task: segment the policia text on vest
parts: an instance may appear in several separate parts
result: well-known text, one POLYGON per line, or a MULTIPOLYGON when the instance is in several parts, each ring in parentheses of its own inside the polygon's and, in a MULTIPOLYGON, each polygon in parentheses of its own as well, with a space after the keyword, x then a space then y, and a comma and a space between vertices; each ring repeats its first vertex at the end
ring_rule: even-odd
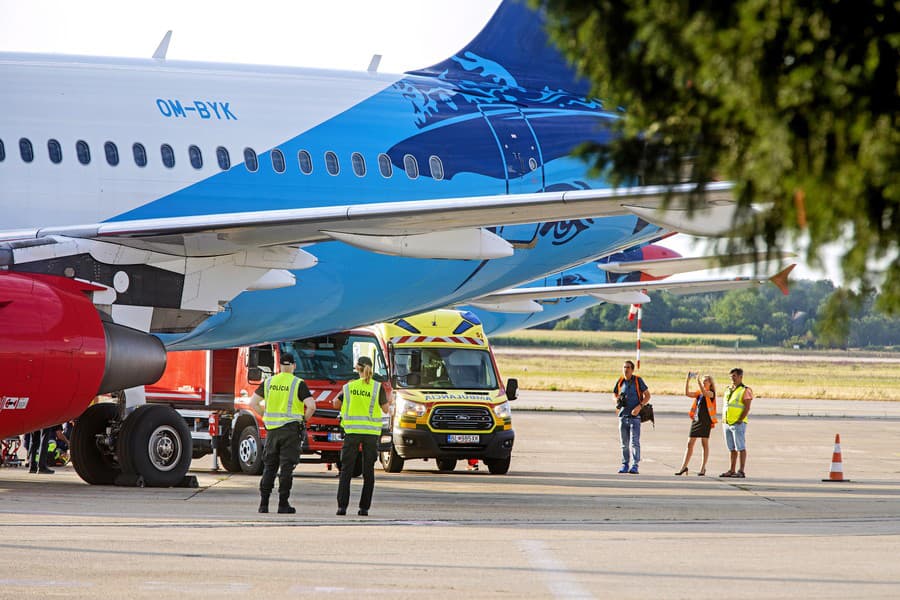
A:
POLYGON ((341 454, 341 468, 337 499, 338 506, 337 515, 345 515, 350 497, 350 483, 358 460, 362 460, 363 489, 360 497, 358 514, 364 516, 369 514, 375 482, 374 465, 377 455, 377 445, 382 429, 382 417, 388 410, 389 402, 380 383, 372 377, 372 360, 364 356, 358 359, 355 369, 360 374, 360 378, 347 383, 333 405, 341 410, 341 425, 345 434, 341 454))
POLYGON ((280 362, 280 373, 267 379, 254 393, 251 402, 257 412, 262 413, 266 431, 265 455, 263 460, 264 468, 260 483, 260 513, 268 513, 269 498, 273 490, 277 472, 279 483, 279 503, 278 512, 291 514, 297 512, 289 503, 293 479, 293 469, 299 461, 301 438, 304 418, 311 418, 315 411, 315 403, 305 382, 301 379, 294 377, 295 360, 292 354, 282 354, 280 362), (260 405, 264 399, 265 403, 264 413, 260 405))

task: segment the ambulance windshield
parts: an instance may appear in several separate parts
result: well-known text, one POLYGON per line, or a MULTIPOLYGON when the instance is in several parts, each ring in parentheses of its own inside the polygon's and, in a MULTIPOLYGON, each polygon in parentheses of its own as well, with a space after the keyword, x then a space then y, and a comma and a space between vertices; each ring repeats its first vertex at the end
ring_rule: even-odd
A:
POLYGON ((399 388, 482 390, 493 390, 498 388, 497 380, 494 368, 489 352, 485 350, 456 348, 409 348, 399 347, 394 349, 394 365, 397 382, 399 388))

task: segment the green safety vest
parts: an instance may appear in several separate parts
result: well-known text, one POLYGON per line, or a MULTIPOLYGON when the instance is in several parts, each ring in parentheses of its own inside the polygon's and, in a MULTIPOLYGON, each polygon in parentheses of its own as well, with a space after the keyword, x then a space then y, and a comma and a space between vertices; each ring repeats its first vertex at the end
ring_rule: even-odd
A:
MULTIPOLYGON (((729 386, 726 390, 725 397, 726 406, 725 423, 729 425, 737 424, 737 420, 744 408, 744 404, 743 400, 744 394, 747 389, 745 385, 741 384, 736 389, 729 386)), ((742 422, 747 422, 747 417, 745 416, 742 422)))
POLYGON ((363 379, 358 379, 348 382, 343 388, 343 402, 341 408, 341 424, 346 434, 380 435, 382 428, 382 412, 379 402, 380 383, 373 378, 368 386, 363 379))
POLYGON ((303 422, 304 416, 304 402, 297 396, 299 385, 303 380, 289 373, 280 373, 266 380, 264 389, 266 404, 263 420, 267 430, 272 430, 291 422, 303 422))

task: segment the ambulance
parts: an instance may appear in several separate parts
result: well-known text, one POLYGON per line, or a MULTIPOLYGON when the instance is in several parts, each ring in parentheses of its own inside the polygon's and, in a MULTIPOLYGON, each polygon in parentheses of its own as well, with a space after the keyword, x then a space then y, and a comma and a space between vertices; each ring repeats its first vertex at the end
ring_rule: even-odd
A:
POLYGON ((516 398, 518 382, 512 378, 504 385, 500 377, 494 357, 480 321, 474 313, 451 310, 439 310, 376 325, 370 328, 385 349, 390 367, 389 381, 392 391, 392 411, 389 431, 383 432, 380 449, 380 459, 385 472, 400 472, 407 460, 434 459, 440 471, 453 471, 459 460, 476 459, 483 461, 491 474, 506 474, 509 470, 514 440, 510 402, 516 398))

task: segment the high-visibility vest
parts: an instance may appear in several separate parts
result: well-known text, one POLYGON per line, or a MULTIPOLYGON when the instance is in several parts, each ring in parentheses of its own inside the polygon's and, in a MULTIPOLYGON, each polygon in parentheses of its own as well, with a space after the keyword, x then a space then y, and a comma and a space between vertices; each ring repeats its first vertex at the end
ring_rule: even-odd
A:
MULTIPOLYGON (((744 394, 747 388, 744 384, 740 384, 737 388, 728 387, 725 394, 726 409, 725 418, 726 424, 731 425, 736 424, 739 417, 744 408, 744 404, 743 400, 744 394)), ((747 417, 745 416, 742 422, 747 422, 747 417)))
POLYGON ((266 380, 264 391, 266 403, 263 420, 267 430, 272 430, 291 422, 302 422, 304 417, 304 403, 298 396, 299 384, 304 381, 289 373, 279 373, 266 380))
POLYGON ((690 418, 693 420, 698 410, 698 403, 701 397, 706 398, 706 404, 712 427, 716 426, 717 420, 716 415, 717 413, 715 395, 713 398, 705 397, 702 392, 697 392, 698 396, 695 396, 689 414, 690 418))
POLYGON ((363 379, 358 379, 348 382, 343 388, 343 402, 341 408, 341 425, 345 433, 352 434, 380 435, 382 428, 382 412, 379 402, 380 383, 373 378, 368 385, 363 379))

